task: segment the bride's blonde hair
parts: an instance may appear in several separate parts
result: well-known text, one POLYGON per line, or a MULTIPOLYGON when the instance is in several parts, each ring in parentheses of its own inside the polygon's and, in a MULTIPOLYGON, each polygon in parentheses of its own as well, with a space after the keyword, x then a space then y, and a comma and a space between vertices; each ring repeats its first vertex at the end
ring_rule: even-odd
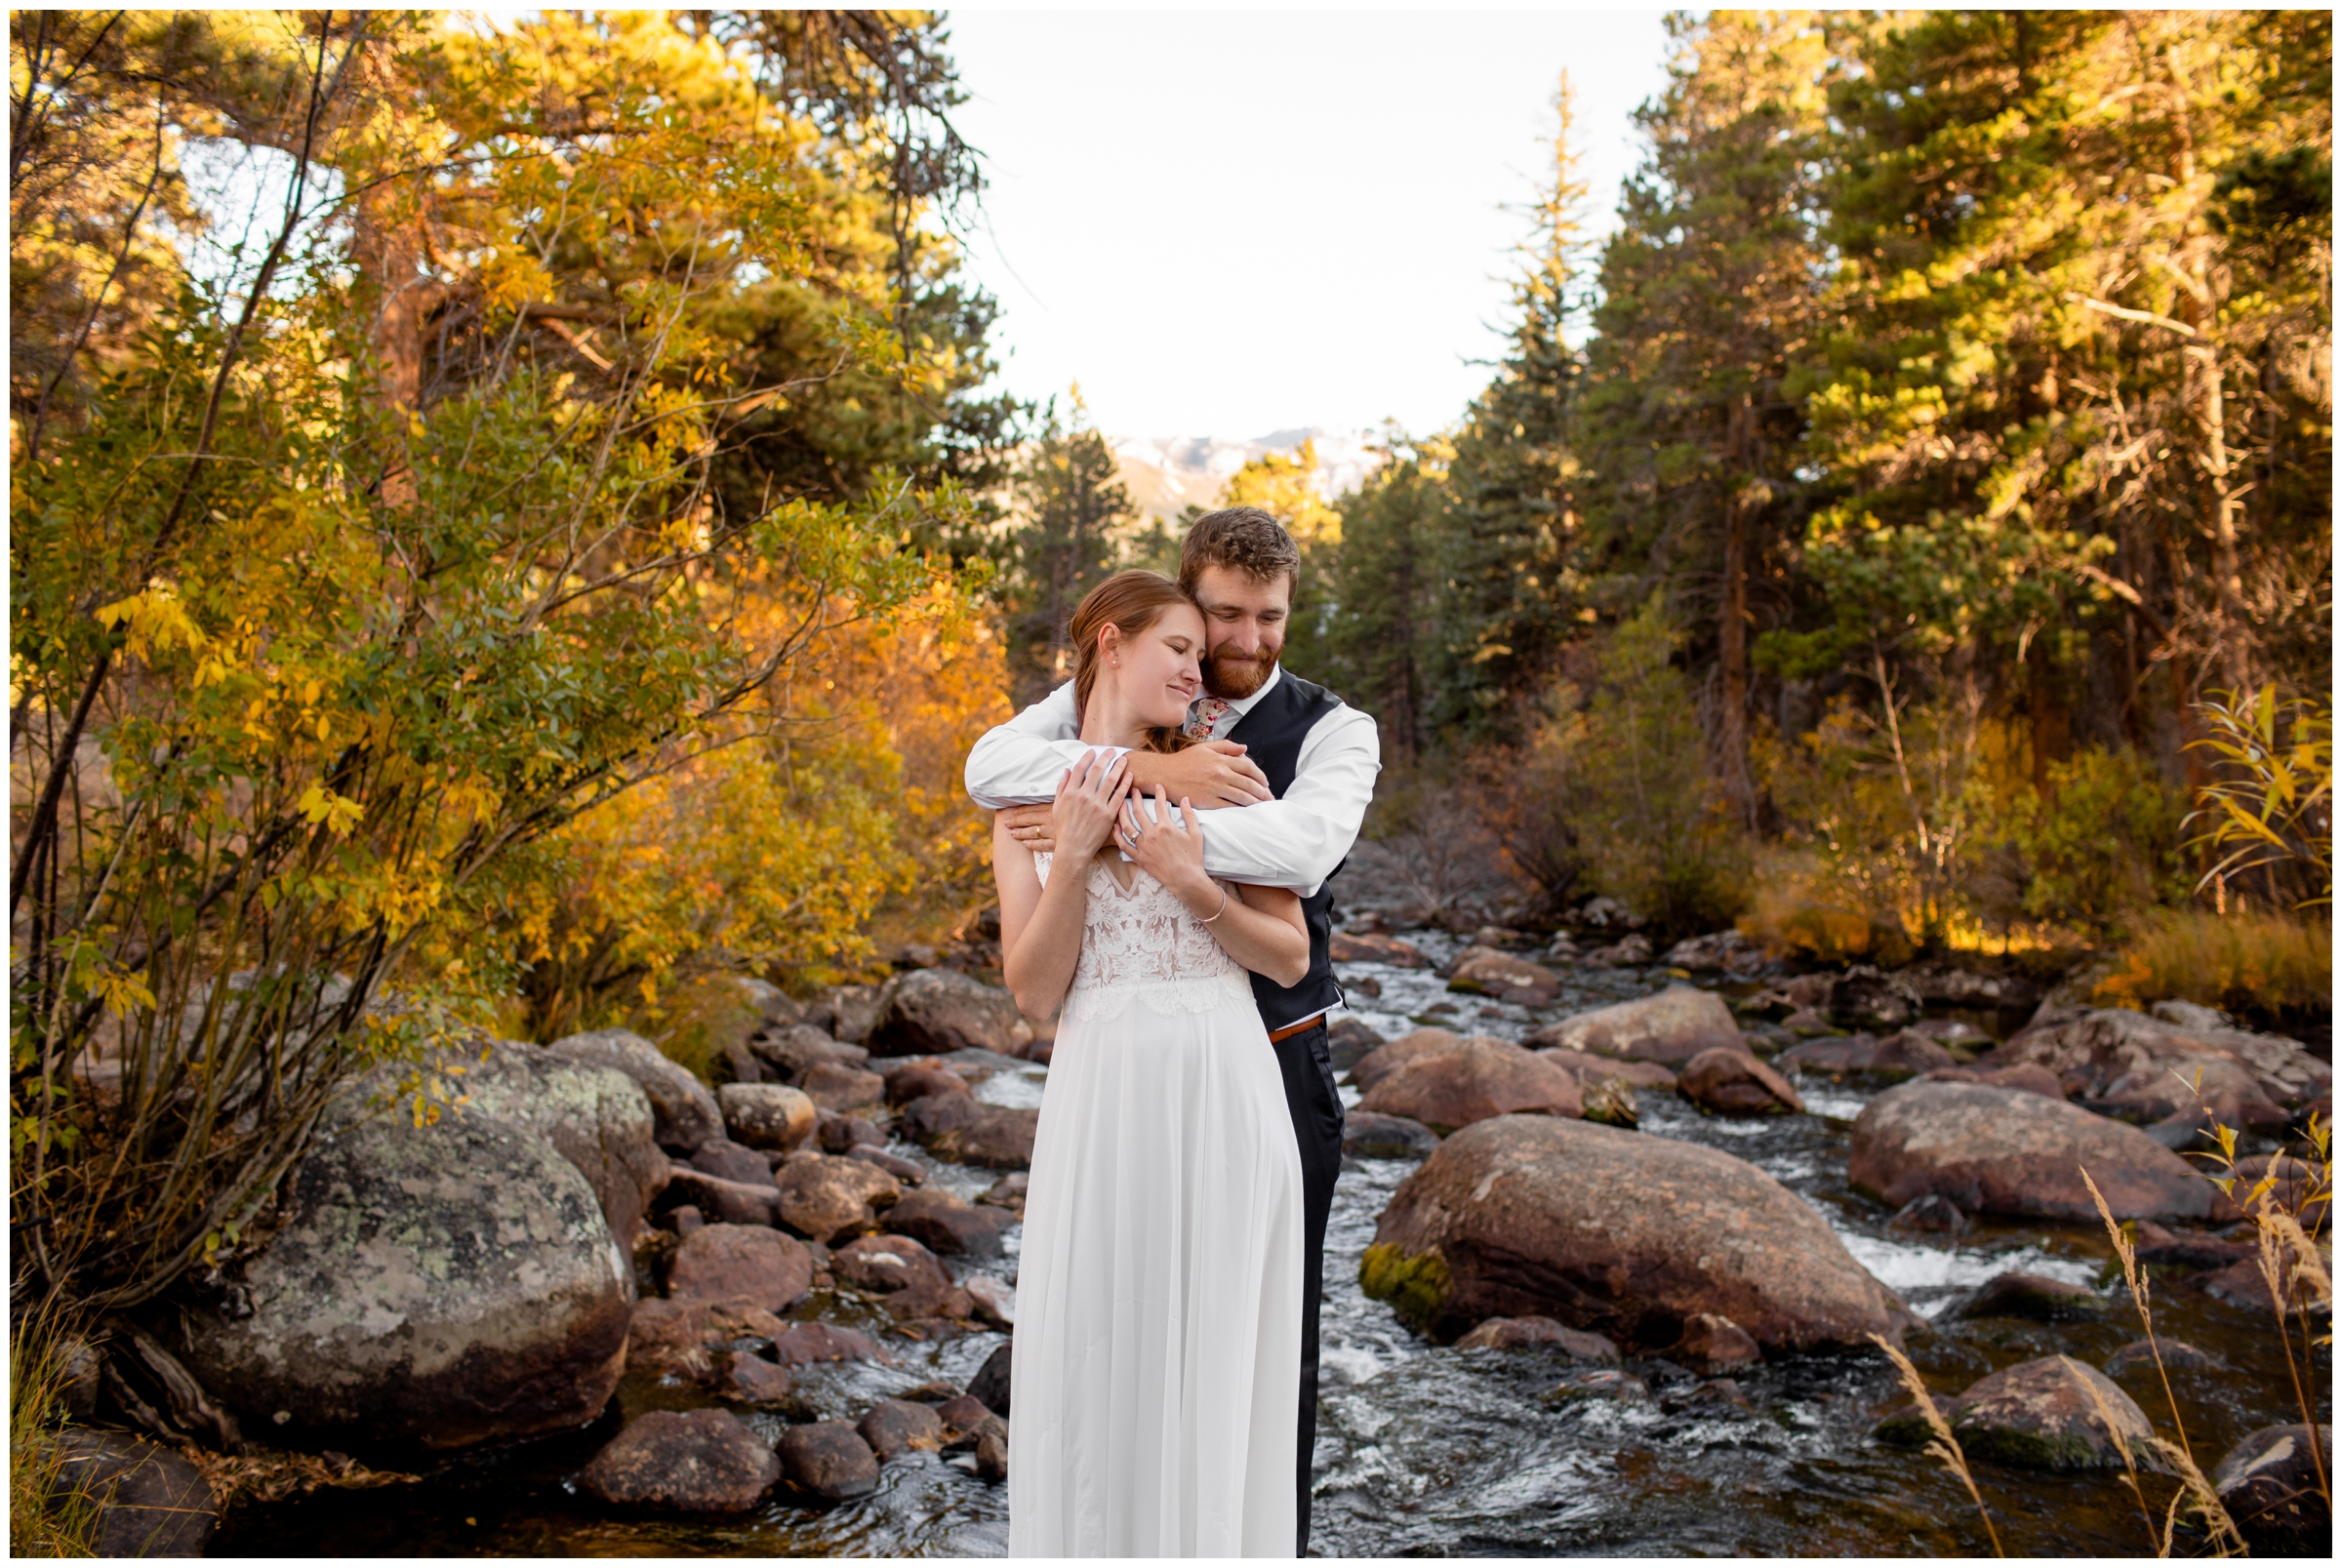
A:
MULTIPOLYGON (((1075 651, 1074 697, 1077 729, 1082 721, 1098 672, 1101 633, 1110 624, 1118 628, 1125 639, 1135 638, 1174 606, 1202 607, 1173 579, 1150 570, 1132 569, 1116 574, 1090 591, 1073 612, 1068 629, 1075 651)), ((1145 750, 1173 753, 1193 744, 1178 726, 1150 728, 1145 750)))

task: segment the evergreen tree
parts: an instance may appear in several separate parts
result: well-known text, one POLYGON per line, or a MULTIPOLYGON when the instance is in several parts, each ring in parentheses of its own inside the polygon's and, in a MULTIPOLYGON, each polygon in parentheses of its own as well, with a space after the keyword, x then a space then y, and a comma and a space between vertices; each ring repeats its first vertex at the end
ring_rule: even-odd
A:
POLYGON ((1018 521, 1011 534, 1012 575, 1008 586, 1010 640, 1022 703, 1033 701, 1072 673, 1069 621, 1083 596, 1118 567, 1123 538, 1137 520, 1113 452, 1102 434, 1086 424, 1086 412, 1075 388, 1071 427, 1061 422, 1052 404, 1042 431, 1017 464, 1012 482, 1013 509, 1018 521))
POLYGON ((1579 471, 1569 444, 1572 398, 1581 359, 1566 342, 1565 324, 1585 304, 1588 190, 1573 139, 1574 99, 1565 72, 1555 102, 1559 123, 1552 144, 1552 180, 1531 210, 1533 230, 1520 249, 1525 264, 1514 288, 1514 322, 1506 358, 1464 421, 1446 479, 1451 500, 1439 552, 1432 719, 1436 728, 1472 737, 1508 735, 1515 724, 1507 703, 1550 668, 1575 599, 1565 571, 1581 523, 1575 490, 1579 471))
POLYGON ((1716 677, 1713 743, 1725 795, 1740 821, 1753 826, 1756 807, 1748 760, 1750 586, 1782 574, 1785 537, 1801 522, 1807 485, 1797 477, 1804 418, 1791 380, 1815 329, 1821 259, 1813 232, 1817 147, 1824 131, 1825 38, 1810 13, 1715 13, 1707 20, 1668 20, 1676 50, 1667 90, 1636 115, 1651 148, 1622 200, 1622 227, 1605 247, 1579 430, 1594 522, 1586 569, 1663 578, 1676 598, 1710 608, 1714 639, 1694 640, 1694 660, 1712 654, 1716 677))
POLYGON ((1217 504, 1224 507, 1256 506, 1270 513, 1293 536, 1302 559, 1285 636, 1283 663, 1312 679, 1323 679, 1326 637, 1335 601, 1326 576, 1343 543, 1342 515, 1318 495, 1319 467, 1313 441, 1306 440, 1292 456, 1271 451, 1245 463, 1228 480, 1217 504))
POLYGON ((1321 553, 1320 590, 1325 607, 1316 663, 1307 670, 1378 718, 1384 757, 1394 767, 1411 767, 1424 747, 1429 693, 1425 663, 1432 643, 1437 547, 1447 503, 1444 448, 1436 442, 1414 443, 1393 428, 1384 439, 1386 458, 1361 487, 1339 503, 1340 549, 1321 553))

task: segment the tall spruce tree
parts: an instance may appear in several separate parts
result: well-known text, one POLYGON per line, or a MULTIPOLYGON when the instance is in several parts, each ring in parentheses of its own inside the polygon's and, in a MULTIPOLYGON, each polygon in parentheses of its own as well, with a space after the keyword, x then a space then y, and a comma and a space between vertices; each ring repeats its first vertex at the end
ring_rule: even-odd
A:
POLYGON ((1340 501, 1340 549, 1318 551, 1318 600, 1325 608, 1317 646, 1321 670, 1308 670, 1378 718, 1384 756, 1396 767, 1412 766, 1424 747, 1428 722, 1427 656, 1432 645, 1438 547, 1448 501, 1444 483, 1447 452, 1440 442, 1413 442, 1393 428, 1383 437, 1386 459, 1356 491, 1340 501))
POLYGON ((1116 568, 1125 536, 1137 520, 1113 451, 1102 434, 1090 426, 1076 388, 1070 427, 1050 407, 1041 432, 1017 463, 1012 482, 1014 511, 1020 520, 1010 536, 1013 557, 1008 592, 1013 656, 1021 703, 1033 701, 1072 672, 1069 621, 1083 596, 1116 568))
POLYGON ((1588 570, 1664 583, 1677 602, 1703 607, 1713 634, 1691 645, 1694 662, 1714 660, 1712 745, 1726 799, 1743 824, 1756 824, 1748 746, 1752 587, 1780 593, 1785 539, 1801 524, 1808 485, 1797 476, 1804 416, 1792 378, 1815 332, 1821 260, 1814 230, 1818 143, 1824 133, 1826 42, 1812 13, 1716 13, 1705 20, 1668 19, 1675 49, 1668 88, 1636 114, 1650 150, 1623 195, 1620 229, 1605 246, 1578 435, 1588 473, 1588 570))
POLYGON ((1589 278, 1588 193, 1574 132, 1574 97, 1565 72, 1555 101, 1558 123, 1552 144, 1551 181, 1530 209, 1532 231, 1519 249, 1524 264, 1512 292, 1515 318, 1505 359, 1468 414, 1453 446, 1434 616, 1439 635, 1430 651, 1435 693, 1431 705, 1433 726, 1472 739, 1508 737, 1517 725, 1509 701, 1550 669, 1575 600, 1564 573, 1581 522, 1575 489, 1578 473, 1568 435, 1581 356, 1567 342, 1566 326, 1583 307, 1589 278))

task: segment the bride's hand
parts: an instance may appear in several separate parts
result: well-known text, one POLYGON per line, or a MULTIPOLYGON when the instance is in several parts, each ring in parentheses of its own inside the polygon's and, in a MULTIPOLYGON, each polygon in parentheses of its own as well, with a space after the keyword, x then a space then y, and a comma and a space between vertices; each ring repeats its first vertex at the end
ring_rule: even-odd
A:
POLYGON ((1052 835, 1056 853, 1073 863, 1086 862, 1106 846, 1114 830, 1117 811, 1126 797, 1129 786, 1127 753, 1114 756, 1103 750, 1094 750, 1065 773, 1052 811, 1052 835))
POLYGON ((1152 821, 1139 810, 1139 795, 1133 794, 1124 799, 1116 831, 1117 840, 1136 865, 1155 877, 1192 908, 1201 900, 1206 910, 1218 902, 1220 891, 1204 868, 1202 831, 1194 810, 1184 796, 1175 809, 1160 795, 1153 797, 1152 821))

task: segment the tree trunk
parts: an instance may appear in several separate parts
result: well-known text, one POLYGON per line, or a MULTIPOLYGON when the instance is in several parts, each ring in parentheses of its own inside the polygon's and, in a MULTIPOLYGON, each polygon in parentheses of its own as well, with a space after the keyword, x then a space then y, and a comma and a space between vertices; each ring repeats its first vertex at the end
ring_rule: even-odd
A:
POLYGON ((1746 393, 1727 415, 1728 491, 1725 501, 1722 580, 1717 625, 1721 686, 1719 721, 1716 743, 1722 784, 1734 817, 1746 828, 1756 827, 1755 798, 1748 758, 1746 711, 1748 704, 1747 607, 1748 501, 1744 482, 1753 476, 1754 410, 1746 393))
POLYGON ((384 416, 386 437, 380 482, 384 503, 402 509, 412 506, 417 496, 411 458, 411 423, 420 404, 424 323, 436 289, 424 272, 419 219, 406 210, 396 185, 385 181, 360 195, 351 251, 375 305, 369 336, 377 372, 377 396, 384 416))

